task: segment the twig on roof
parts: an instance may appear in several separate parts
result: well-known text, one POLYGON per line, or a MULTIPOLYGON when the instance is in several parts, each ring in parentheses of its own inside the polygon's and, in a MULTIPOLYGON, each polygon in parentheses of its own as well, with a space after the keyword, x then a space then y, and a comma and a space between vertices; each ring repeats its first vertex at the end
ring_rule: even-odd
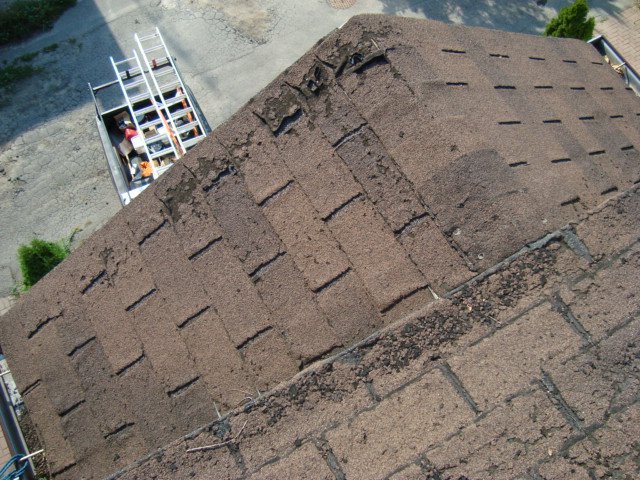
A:
POLYGON ((262 397, 262 394, 259 389, 256 389, 257 393, 257 397, 252 393, 237 389, 230 389, 233 391, 239 392, 245 394, 245 396, 241 401, 236 404, 236 406, 246 405, 247 403, 251 403, 262 397))
POLYGON ((239 438, 243 431, 248 421, 246 420, 241 428, 236 435, 232 438, 223 442, 205 446, 191 448, 186 450, 187 453, 192 453, 196 452, 207 451, 217 449, 235 442, 239 438))

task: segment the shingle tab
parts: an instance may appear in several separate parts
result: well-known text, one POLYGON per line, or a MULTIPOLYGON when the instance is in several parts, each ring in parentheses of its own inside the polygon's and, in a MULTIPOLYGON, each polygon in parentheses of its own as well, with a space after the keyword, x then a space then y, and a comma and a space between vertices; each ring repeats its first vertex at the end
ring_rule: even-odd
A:
POLYGON ((327 223, 329 227, 353 263, 356 271, 362 278, 380 310, 385 310, 399 300, 426 285, 426 281, 422 275, 406 254, 383 219, 366 200, 356 199, 327 223))
POLYGON ((315 291, 345 271, 349 266, 348 258, 340 248, 330 231, 321 219, 306 196, 296 184, 292 184, 287 190, 279 194, 271 201, 263 209, 272 226, 281 239, 296 265, 303 274, 311 289, 315 291))

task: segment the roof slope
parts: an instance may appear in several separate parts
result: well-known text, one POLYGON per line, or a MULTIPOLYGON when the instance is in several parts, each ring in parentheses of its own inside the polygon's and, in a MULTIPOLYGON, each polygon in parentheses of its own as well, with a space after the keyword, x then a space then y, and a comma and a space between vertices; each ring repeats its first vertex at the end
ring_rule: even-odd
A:
POLYGON ((638 478, 640 411, 637 400, 640 392, 640 296, 640 243, 640 188, 614 199, 573 226, 575 235, 563 230, 501 264, 498 269, 447 298, 440 300, 342 354, 308 371, 264 397, 258 398, 228 416, 176 441, 110 478, 124 480, 189 478, 204 479, 387 479, 398 480, 529 479, 552 480, 602 478, 638 478))
POLYGON ((419 308, 483 270, 639 181, 640 103, 590 46, 578 41, 536 37, 382 16, 361 16, 327 37, 144 193, 40 283, 0 320, 0 338, 48 452, 54 477, 103 476, 213 419, 216 408, 224 412, 288 379, 305 367, 419 308))

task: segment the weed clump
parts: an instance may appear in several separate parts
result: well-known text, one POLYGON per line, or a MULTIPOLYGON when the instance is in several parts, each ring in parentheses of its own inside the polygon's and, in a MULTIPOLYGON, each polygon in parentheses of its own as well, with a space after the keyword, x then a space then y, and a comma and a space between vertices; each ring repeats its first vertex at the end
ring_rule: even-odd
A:
POLYGON ((29 245, 21 245, 18 249, 18 258, 23 280, 23 289, 27 290, 36 283, 57 265, 67 257, 70 251, 69 242, 64 241, 58 242, 51 242, 38 239, 33 239, 29 245))
POLYGON ((39 69, 29 64, 20 64, 16 62, 0 68, 0 89, 5 89, 22 80, 30 77, 39 71, 39 69))
POLYGON ((3 66, 0 66, 0 109, 10 103, 10 95, 13 90, 13 86, 26 79, 40 72, 43 68, 34 66, 26 62, 30 61, 36 57, 32 54, 26 54, 10 63, 4 62, 3 66))

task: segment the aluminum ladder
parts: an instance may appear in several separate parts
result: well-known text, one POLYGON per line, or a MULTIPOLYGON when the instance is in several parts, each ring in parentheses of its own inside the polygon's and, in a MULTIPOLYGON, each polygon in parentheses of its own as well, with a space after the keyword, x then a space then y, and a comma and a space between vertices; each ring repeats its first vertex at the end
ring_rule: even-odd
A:
POLYGON ((157 102, 142 68, 137 52, 134 49, 132 57, 117 61, 110 57, 113 68, 135 125, 136 129, 142 137, 145 152, 151 164, 153 177, 157 178, 160 173, 152 160, 169 155, 176 159, 180 157, 176 142, 172 139, 173 133, 163 111, 167 108, 157 102), (157 119, 141 121, 148 114, 156 114, 157 119), (150 146, 161 142, 162 146, 159 150, 151 149, 150 146), (136 105, 148 100, 150 104, 136 109, 136 105), (160 130, 164 126, 164 133, 160 130))
POLYGON ((194 105, 195 105, 187 90, 171 55, 157 26, 153 34, 142 36, 133 34, 146 67, 145 73, 150 77, 156 94, 165 108, 166 116, 178 145, 181 154, 183 154, 193 146, 206 137, 204 128, 194 105), (170 92, 176 92, 172 97, 166 97, 170 92))

